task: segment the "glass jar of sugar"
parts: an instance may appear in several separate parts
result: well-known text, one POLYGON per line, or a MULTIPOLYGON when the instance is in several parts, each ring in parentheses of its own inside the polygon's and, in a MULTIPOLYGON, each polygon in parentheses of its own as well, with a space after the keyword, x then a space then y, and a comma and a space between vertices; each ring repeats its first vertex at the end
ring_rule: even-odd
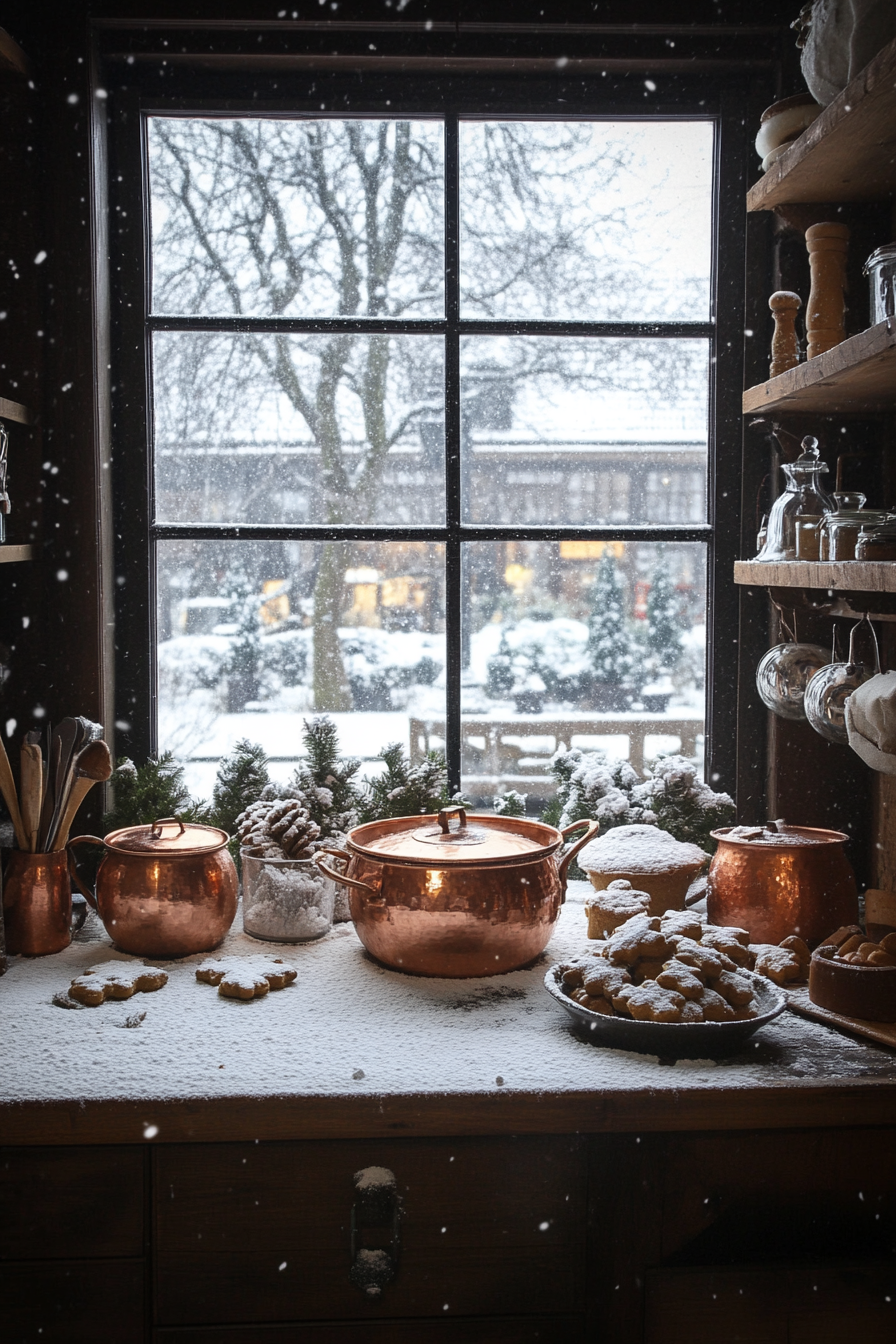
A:
POLYGON ((332 928, 336 890, 335 883, 323 874, 311 859, 294 860, 258 857, 248 848, 241 851, 244 931, 253 937, 267 941, 292 943, 312 941, 325 935, 332 928))

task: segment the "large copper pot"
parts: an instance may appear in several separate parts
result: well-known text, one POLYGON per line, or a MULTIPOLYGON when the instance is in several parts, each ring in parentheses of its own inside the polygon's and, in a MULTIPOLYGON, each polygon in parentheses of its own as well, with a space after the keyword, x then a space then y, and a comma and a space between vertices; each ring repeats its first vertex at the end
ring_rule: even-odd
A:
POLYGON ((843 848, 849 836, 833 830, 788 826, 772 839, 759 842, 729 834, 731 827, 711 832, 719 844, 708 873, 707 912, 711 922, 718 925, 735 925, 748 930, 754 942, 777 943, 794 933, 813 946, 839 927, 857 921, 858 901, 855 877, 843 848))
POLYGON ((151 824, 113 831, 102 840, 93 836, 79 836, 68 842, 69 868, 73 882, 96 910, 115 946, 134 955, 153 957, 180 957, 213 949, 220 943, 235 918, 238 898, 238 876, 227 847, 229 836, 218 828, 167 818, 151 824), (95 892, 84 884, 77 868, 73 849, 84 844, 104 846, 106 851, 98 869, 95 892))
POLYGON ((547 945, 565 895, 569 864, 576 853, 598 832, 597 822, 582 820, 562 831, 531 820, 484 815, 467 816, 463 807, 450 807, 435 815, 399 818, 370 823, 352 830, 347 837, 347 852, 327 850, 315 857, 323 872, 349 889, 351 915, 361 941, 375 958, 390 967, 415 974, 444 977, 476 977, 504 973, 531 962, 547 945), (557 860, 564 838, 584 828, 584 835, 557 860), (344 874, 337 871, 324 861, 323 853, 348 860, 344 874), (450 826, 453 813, 459 815, 456 830, 450 826))

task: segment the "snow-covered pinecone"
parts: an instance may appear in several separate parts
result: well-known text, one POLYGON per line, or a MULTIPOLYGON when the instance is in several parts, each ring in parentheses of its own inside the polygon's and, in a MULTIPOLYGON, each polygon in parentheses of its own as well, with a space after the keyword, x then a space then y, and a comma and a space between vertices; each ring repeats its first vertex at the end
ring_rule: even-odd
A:
POLYGON ((293 799, 261 800, 249 806, 236 820, 241 847, 257 851, 260 857, 284 857, 288 859, 307 858, 309 845, 319 837, 320 830, 301 803, 293 799))

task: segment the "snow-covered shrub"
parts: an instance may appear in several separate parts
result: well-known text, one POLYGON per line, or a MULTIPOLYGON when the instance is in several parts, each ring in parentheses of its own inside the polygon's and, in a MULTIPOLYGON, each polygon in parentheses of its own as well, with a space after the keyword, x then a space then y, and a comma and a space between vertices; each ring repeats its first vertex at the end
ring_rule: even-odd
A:
POLYGON ((656 824, 680 841, 695 843, 705 850, 714 851, 716 844, 711 838, 711 830, 734 824, 736 809, 733 801, 727 793, 717 793, 701 779, 693 763, 680 755, 660 756, 649 768, 645 782, 636 784, 631 791, 633 803, 646 809, 656 817, 656 824))
POLYGON ((520 793, 516 790, 508 790, 505 794, 496 796, 493 801, 493 808, 496 815, 515 818, 525 817, 526 811, 527 795, 520 793))

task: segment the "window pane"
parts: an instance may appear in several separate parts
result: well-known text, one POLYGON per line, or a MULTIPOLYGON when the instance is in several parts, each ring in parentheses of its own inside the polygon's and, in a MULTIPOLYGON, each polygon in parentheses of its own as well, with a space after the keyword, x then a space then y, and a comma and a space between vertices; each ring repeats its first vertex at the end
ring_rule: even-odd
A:
POLYGON ((706 520, 708 342, 702 339, 652 340, 620 338, 470 337, 461 342, 463 508, 467 522, 491 524, 527 524, 688 523, 706 520))
POLYGON ((316 711, 334 715, 344 753, 372 762, 384 745, 398 741, 411 748, 411 718, 445 716, 444 546, 426 543, 167 541, 157 545, 159 749, 172 751, 187 767, 187 781, 196 796, 209 797, 219 759, 242 737, 261 744, 270 755, 272 779, 286 782, 302 752, 303 716, 316 711))
POLYGON ((585 320, 707 320, 711 262, 713 127, 711 121, 469 122, 461 124, 461 259, 462 313, 467 317, 585 320))
POLYGON ((156 518, 166 522, 249 522, 426 524, 444 521, 444 373, 442 336, 220 334, 163 332, 154 335, 156 518))
POLYGON ((443 313, 444 158, 442 125, 437 121, 151 118, 148 135, 152 217, 153 307, 155 312, 294 316, 431 317, 443 313))
POLYGON ((464 545, 463 578, 462 784, 466 795, 489 807, 496 793, 514 789, 529 795, 530 811, 537 813, 556 790, 549 763, 559 746, 605 751, 609 759, 628 759, 637 772, 661 751, 674 751, 695 759, 701 758, 705 708, 704 655, 706 620, 706 547, 697 543, 549 542, 474 542, 464 545))

